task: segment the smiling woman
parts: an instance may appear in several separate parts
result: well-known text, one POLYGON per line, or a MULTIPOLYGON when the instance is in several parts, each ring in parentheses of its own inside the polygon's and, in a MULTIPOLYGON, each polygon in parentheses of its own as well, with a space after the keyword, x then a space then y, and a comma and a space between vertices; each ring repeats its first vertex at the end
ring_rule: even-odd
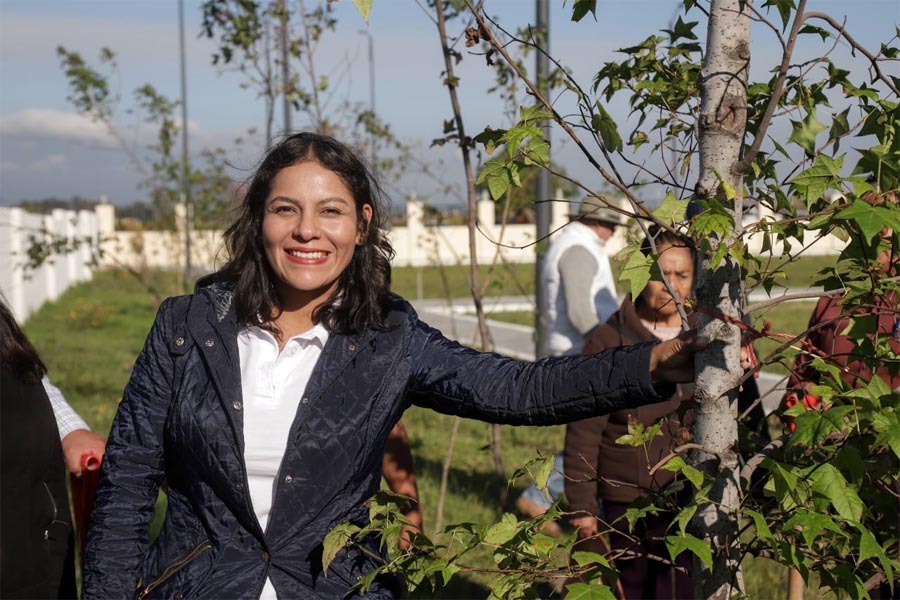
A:
POLYGON ((262 226, 263 244, 267 260, 276 278, 276 288, 284 310, 277 320, 283 338, 310 329, 314 322, 313 313, 337 292, 339 279, 350 263, 357 247, 362 244, 365 230, 372 219, 373 209, 370 203, 361 203, 359 219, 353 194, 339 176, 312 158, 298 164, 285 168, 276 176, 267 201, 262 226), (292 315, 291 323, 286 323, 285 315, 292 315))
MULTIPOLYGON (((526 363, 464 347, 422 322, 406 301, 390 292, 390 249, 380 214, 378 187, 360 160, 347 147, 328 137, 305 133, 289 136, 268 153, 250 183, 239 216, 226 233, 231 260, 217 273, 199 283, 195 294, 164 301, 132 374, 113 424, 91 523, 84 572, 84 598, 130 597, 138 586, 138 598, 338 598, 380 564, 386 549, 375 540, 341 551, 323 573, 323 538, 338 523, 364 524, 368 518, 367 500, 378 491, 387 438, 405 410, 413 404, 454 415, 507 424, 552 425, 662 400, 672 393, 671 383, 692 378, 693 337, 616 349, 602 354, 526 363), (167 483, 168 507, 160 537, 150 546, 147 532, 160 482, 167 483)), ((403 584, 392 574, 375 579, 366 597, 395 598, 403 584)))

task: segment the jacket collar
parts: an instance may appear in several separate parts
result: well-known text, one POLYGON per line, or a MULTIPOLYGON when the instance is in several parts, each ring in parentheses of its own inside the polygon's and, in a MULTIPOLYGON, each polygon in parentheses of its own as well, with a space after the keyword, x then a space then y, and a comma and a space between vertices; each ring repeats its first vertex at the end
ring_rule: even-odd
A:
MULTIPOLYGON (((242 455, 244 451, 243 420, 243 406, 240 359, 237 342, 239 327, 231 285, 217 282, 199 289, 196 293, 206 301, 193 303, 188 318, 188 327, 211 374, 212 380, 232 428, 242 455)), ((310 378, 304 395, 309 402, 316 402, 342 373, 349 362, 374 339, 376 331, 369 329, 357 334, 330 334, 310 378)), ((296 435, 297 423, 296 418, 288 442, 296 435)))

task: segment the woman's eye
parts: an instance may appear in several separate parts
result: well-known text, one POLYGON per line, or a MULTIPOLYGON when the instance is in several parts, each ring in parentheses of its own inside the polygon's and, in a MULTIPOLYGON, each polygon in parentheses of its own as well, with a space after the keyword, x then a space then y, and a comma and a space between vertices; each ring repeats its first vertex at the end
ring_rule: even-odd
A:
POLYGON ((327 215, 339 215, 343 213, 339 210, 340 209, 335 208, 327 208, 323 210, 323 213, 327 215))
POLYGON ((273 212, 276 213, 284 213, 293 212, 294 208, 288 205, 282 205, 274 207, 273 212))

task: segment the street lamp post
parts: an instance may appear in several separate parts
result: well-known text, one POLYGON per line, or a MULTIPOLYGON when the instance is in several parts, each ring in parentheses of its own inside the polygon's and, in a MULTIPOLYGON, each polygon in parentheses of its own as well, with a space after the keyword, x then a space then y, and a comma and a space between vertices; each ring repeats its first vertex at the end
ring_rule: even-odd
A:
MULTIPOLYGON (((372 120, 375 118, 375 87, 374 64, 374 48, 373 37, 369 29, 359 30, 359 33, 366 35, 368 39, 368 52, 370 111, 372 120)), ((370 157, 371 165, 374 169, 376 158, 376 134, 373 126, 370 132, 370 157)))
POLYGON ((189 154, 188 137, 187 87, 186 64, 186 52, 184 18, 184 5, 183 0, 179 0, 178 5, 179 11, 178 15, 179 31, 180 63, 182 132, 182 199, 184 207, 185 255, 184 278, 186 285, 190 282, 192 277, 191 246, 192 211, 192 202, 190 186, 190 169, 188 159, 189 154))

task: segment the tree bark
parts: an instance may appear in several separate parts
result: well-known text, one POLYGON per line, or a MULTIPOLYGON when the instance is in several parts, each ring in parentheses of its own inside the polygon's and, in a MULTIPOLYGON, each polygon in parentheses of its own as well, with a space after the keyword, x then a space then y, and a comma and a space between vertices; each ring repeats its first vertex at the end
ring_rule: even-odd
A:
POLYGON ((714 232, 709 238, 711 248, 701 259, 701 267, 698 271, 697 299, 699 304, 725 316, 717 319, 701 312, 700 330, 711 342, 707 350, 697 355, 695 442, 705 450, 695 451, 693 461, 713 482, 708 503, 700 506, 691 524, 691 533, 709 544, 713 552, 713 565, 710 569, 695 559, 695 590, 698 598, 724 599, 744 590, 738 545, 740 493, 737 446, 737 389, 741 375, 740 358, 740 330, 726 318, 740 319, 742 276, 739 265, 729 256, 712 265, 712 258, 721 244, 732 245, 739 234, 742 212, 742 178, 735 166, 739 162, 746 125, 747 107, 746 89, 750 56, 750 0, 712 0, 710 7, 705 60, 701 75, 701 108, 699 117, 700 173, 695 192, 698 199, 716 198, 728 207, 735 223, 730 231, 714 232), (725 182, 739 195, 733 202, 728 201, 725 182))

